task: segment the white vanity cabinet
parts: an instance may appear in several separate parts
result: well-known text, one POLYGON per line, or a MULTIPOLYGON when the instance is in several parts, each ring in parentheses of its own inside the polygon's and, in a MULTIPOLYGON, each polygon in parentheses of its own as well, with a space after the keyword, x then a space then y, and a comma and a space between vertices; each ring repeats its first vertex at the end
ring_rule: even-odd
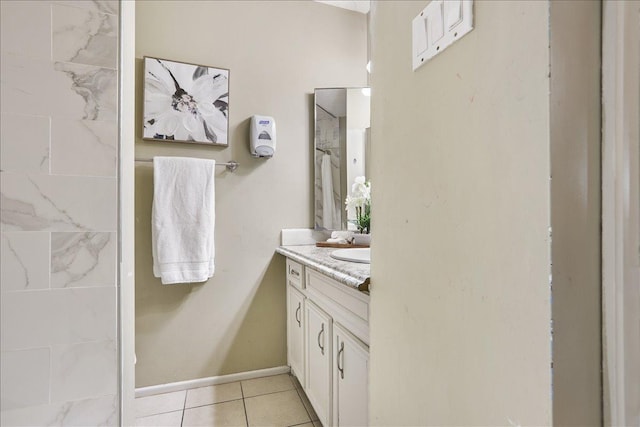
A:
POLYGON ((301 290, 305 288, 305 281, 304 268, 301 264, 287 258, 286 262, 287 272, 287 284, 296 287, 301 290))
POLYGON ((301 384, 323 426, 368 426, 368 408, 369 330, 368 319, 369 295, 314 270, 287 257, 287 345, 288 363, 301 384))
POLYGON ((333 371, 333 415, 333 426, 368 426, 368 380, 369 352, 368 347, 356 338, 340 325, 336 323, 333 327, 334 334, 333 351, 333 359, 336 365, 333 371))
POLYGON ((289 364, 294 374, 298 379, 302 386, 305 387, 305 381, 304 346, 305 326, 306 328, 305 315, 305 298, 303 294, 292 286, 287 286, 287 338, 288 346, 287 351, 289 364))
POLYGON ((325 426, 329 426, 331 418, 332 362, 332 318, 312 302, 308 301, 305 306, 306 322, 306 384, 305 391, 321 422, 325 426))

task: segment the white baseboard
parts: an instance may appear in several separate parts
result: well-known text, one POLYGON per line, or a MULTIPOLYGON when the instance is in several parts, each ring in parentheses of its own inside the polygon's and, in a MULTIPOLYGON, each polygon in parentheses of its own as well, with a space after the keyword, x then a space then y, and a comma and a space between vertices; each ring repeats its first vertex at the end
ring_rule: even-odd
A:
POLYGON ((135 398, 144 397, 159 394, 190 389, 239 381, 276 375, 290 372, 289 366, 281 366, 279 367, 269 368, 260 370, 250 371, 213 377, 202 378, 198 379, 177 382, 137 388, 135 391, 135 398))

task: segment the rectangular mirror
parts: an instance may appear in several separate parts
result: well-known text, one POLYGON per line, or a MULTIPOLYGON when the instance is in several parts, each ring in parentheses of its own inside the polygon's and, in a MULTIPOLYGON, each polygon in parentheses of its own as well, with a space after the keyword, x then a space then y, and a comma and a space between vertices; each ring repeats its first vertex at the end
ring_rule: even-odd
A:
POLYGON ((370 87, 358 88, 323 88, 314 90, 315 112, 314 165, 315 172, 314 186, 315 228, 321 230, 339 230, 356 229, 349 221, 356 213, 346 211, 344 202, 351 189, 352 184, 357 176, 369 176, 366 160, 369 152, 370 118, 370 87))

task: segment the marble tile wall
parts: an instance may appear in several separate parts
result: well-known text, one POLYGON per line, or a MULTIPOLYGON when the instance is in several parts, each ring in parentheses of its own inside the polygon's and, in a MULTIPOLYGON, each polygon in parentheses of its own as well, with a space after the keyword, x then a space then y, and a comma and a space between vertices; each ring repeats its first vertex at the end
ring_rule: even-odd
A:
MULTIPOLYGON (((340 156, 341 152, 340 145, 340 120, 317 107, 315 126, 315 136, 317 148, 330 152, 333 180, 334 206, 337 211, 335 217, 340 218, 340 211, 342 208, 342 203, 340 193, 340 165, 341 161, 340 156)), ((322 176, 320 172, 315 173, 314 187, 314 201, 315 211, 314 216, 316 227, 323 227, 324 222, 323 215, 322 176)), ((323 153, 315 151, 315 170, 321 171, 323 153)), ((334 229, 340 229, 341 225, 336 225, 334 229)))
POLYGON ((2 75, 0 97, 0 317, 1 382, 0 403, 2 425, 97 425, 114 426, 118 424, 117 266, 117 121, 118 1, 90 0, 56 1, 0 1, 0 70, 2 75))

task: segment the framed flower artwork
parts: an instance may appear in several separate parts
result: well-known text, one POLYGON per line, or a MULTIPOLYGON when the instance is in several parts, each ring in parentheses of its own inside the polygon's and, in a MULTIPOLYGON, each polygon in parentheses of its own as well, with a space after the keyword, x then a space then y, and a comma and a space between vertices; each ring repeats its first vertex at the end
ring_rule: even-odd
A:
POLYGON ((229 70, 150 57, 144 57, 144 96, 143 119, 143 139, 150 140, 228 146, 229 120, 229 70))

